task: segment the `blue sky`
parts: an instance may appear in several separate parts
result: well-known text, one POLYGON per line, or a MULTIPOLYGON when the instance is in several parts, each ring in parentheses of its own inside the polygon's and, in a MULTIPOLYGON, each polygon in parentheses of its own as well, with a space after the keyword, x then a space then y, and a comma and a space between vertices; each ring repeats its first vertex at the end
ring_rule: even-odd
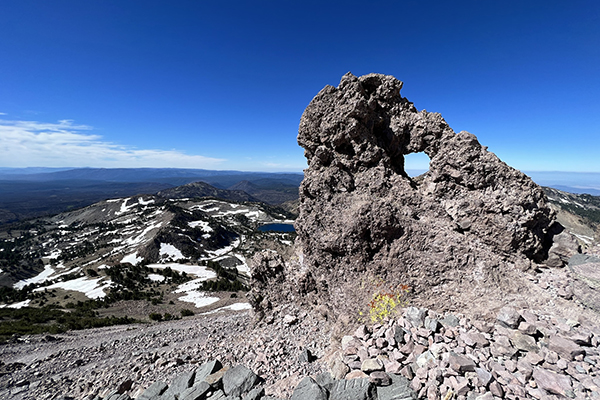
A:
MULTIPOLYGON (((375 72, 394 75, 405 83, 402 92, 419 109, 440 112, 455 131, 468 130, 508 164, 525 171, 563 171, 600 172, 600 3, 596 1, 342 1, 158 1, 4 0, 0 8, 0 167, 46 166, 51 167, 175 167, 264 171, 300 171, 307 165, 296 139, 300 116, 314 95, 327 84, 337 86, 342 75, 349 71, 357 75, 375 72)), ((407 168, 427 168, 425 159, 415 160, 407 168)))

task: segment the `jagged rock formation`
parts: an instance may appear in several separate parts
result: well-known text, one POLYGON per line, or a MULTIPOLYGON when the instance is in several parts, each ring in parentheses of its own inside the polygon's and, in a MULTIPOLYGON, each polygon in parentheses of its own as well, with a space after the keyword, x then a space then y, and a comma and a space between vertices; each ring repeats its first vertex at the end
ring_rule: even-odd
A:
POLYGON ((300 269, 304 281, 314 281, 300 293, 314 292, 313 301, 327 304, 337 311, 355 312, 360 302, 365 300, 365 288, 377 281, 391 287, 408 282, 416 292, 430 297, 431 288, 445 293, 448 302, 461 304, 490 291, 511 288, 513 277, 547 259, 553 235, 561 231, 552 226, 555 217, 547 204, 542 189, 524 174, 510 167, 479 143, 475 136, 467 132, 455 133, 438 113, 417 110, 412 103, 399 94, 403 84, 394 77, 377 74, 356 77, 349 73, 343 77, 338 87, 326 86, 309 104, 300 121, 298 141, 305 151, 309 166, 300 189, 299 217, 296 222, 300 255, 300 269), (430 158, 430 171, 416 178, 409 177, 404 170, 404 155, 424 151, 430 158), (470 299, 456 292, 457 283, 470 299))

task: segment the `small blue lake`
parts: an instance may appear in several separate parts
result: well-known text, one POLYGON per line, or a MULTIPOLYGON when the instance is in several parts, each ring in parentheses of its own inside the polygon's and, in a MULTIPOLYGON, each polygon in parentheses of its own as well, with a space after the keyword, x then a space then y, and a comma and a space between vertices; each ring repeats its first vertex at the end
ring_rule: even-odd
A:
POLYGON ((258 227, 258 230, 262 232, 295 232, 294 226, 291 224, 272 223, 274 224, 266 224, 258 227))

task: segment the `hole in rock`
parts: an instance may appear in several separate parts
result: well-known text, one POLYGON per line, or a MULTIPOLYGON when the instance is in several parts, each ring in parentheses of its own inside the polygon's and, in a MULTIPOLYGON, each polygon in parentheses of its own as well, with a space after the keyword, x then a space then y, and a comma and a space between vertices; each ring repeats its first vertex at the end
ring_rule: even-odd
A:
POLYGON ((429 170, 429 166, 430 160, 428 156, 423 152, 418 153, 413 153, 404 155, 405 164, 404 165, 405 173, 412 178, 423 174, 429 170))

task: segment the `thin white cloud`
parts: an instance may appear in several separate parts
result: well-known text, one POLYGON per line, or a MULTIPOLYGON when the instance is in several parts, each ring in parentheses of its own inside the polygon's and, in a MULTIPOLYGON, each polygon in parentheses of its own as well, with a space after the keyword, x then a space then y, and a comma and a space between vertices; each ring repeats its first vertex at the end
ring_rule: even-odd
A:
POLYGON ((226 160, 196 155, 189 155, 176 150, 138 149, 119 145, 102 140, 101 136, 89 133, 93 128, 89 126, 76 124, 71 120, 61 120, 56 123, 48 123, 32 121, 14 121, 0 119, 0 166, 7 167, 21 167, 34 166, 57 167, 151 167, 194 168, 214 168, 226 160))
POLYGON ((7 113, 0 112, 0 115, 7 115, 7 113))

